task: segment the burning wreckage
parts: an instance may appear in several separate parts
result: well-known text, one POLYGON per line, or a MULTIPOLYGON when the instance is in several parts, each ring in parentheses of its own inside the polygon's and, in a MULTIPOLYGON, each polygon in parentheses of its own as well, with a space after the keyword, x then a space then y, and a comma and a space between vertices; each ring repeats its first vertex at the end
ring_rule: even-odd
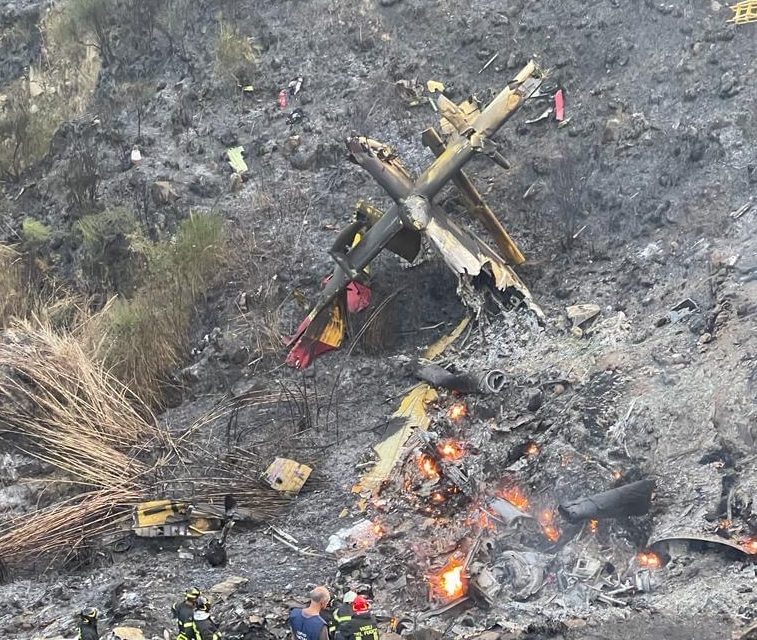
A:
MULTIPOLYGON (((359 312, 371 303, 367 266, 384 247, 411 263, 418 257, 424 237, 459 278, 458 294, 471 313, 451 334, 430 347, 416 372, 420 382, 405 396, 390 422, 387 437, 375 447, 373 466, 354 487, 363 519, 331 537, 327 551, 336 554, 345 588, 369 581, 373 594, 397 622, 397 611, 416 612, 415 618, 404 620, 404 627, 431 626, 468 636, 483 628, 533 629, 535 620, 561 628, 584 625, 588 606, 627 607, 635 595, 651 593, 659 586, 661 571, 680 549, 724 548, 747 561, 757 553, 757 540, 729 521, 696 533, 669 527, 665 518, 653 519, 656 484, 635 460, 590 455, 575 448, 557 420, 538 418, 544 395, 562 396, 568 380, 546 380, 529 400, 527 414, 509 411, 522 391, 510 384, 506 373, 496 369, 476 370, 476 357, 465 353, 471 326, 488 308, 497 311, 526 307, 531 325, 545 317, 513 269, 526 259, 462 169, 474 153, 482 153, 506 169, 508 164, 490 138, 528 99, 548 95, 539 91, 543 77, 534 63, 529 63, 485 109, 472 98, 458 105, 439 93, 436 110, 442 115, 442 136, 433 127, 423 132, 422 141, 437 159, 415 180, 390 147, 362 136, 346 141, 351 159, 367 171, 395 202, 386 213, 359 201, 354 221, 339 234, 329 253, 337 264, 312 310, 293 336, 288 364, 305 369, 315 357, 342 344, 346 331, 345 314, 359 312), (433 200, 450 180, 459 189, 470 212, 495 240, 497 251, 454 222, 433 200), (457 613, 448 624, 438 616, 448 612, 457 613), (468 362, 470 372, 451 363, 468 362), (456 349, 456 359, 444 354, 456 349)), ((731 515, 730 501, 721 511, 731 515)))

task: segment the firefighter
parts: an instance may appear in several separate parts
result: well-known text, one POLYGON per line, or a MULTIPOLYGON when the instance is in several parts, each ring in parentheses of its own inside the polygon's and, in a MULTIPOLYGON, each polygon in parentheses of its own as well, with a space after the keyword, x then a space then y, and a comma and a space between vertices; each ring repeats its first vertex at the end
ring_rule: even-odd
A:
POLYGON ((372 613, 369 601, 363 595, 358 595, 352 602, 353 615, 349 619, 338 625, 336 633, 339 640, 379 640, 379 632, 376 619, 372 613))
POLYGON ((195 609, 193 616, 193 629, 194 635, 193 640, 220 640, 221 636, 216 623, 210 616, 210 602, 205 598, 201 596, 197 598, 195 609))
POLYGON ((193 640, 194 630, 194 622, 193 618, 197 599, 201 596, 200 590, 196 588, 191 588, 186 592, 184 600, 176 603, 172 606, 172 611, 177 621, 179 634, 176 640, 193 640))
POLYGON ((357 596, 358 595, 355 591, 349 590, 344 595, 342 599, 342 603, 336 610, 332 612, 329 627, 329 633, 331 638, 335 639, 339 637, 337 633, 338 625, 351 619, 353 615, 353 611, 352 604, 357 596))
POLYGON ((79 614, 79 633, 76 640, 99 640, 99 634, 97 628, 97 621, 99 613, 95 607, 82 610, 79 614))

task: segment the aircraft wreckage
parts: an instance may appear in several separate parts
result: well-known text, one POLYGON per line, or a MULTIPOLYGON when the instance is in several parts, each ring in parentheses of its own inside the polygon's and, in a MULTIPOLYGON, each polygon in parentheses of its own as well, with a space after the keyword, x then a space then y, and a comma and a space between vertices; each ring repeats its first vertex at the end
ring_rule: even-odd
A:
POLYGON ((483 110, 474 97, 456 105, 442 93, 438 94, 436 105, 441 117, 441 134, 431 127, 423 132, 422 141, 437 157, 415 180, 391 147, 365 137, 352 137, 346 140, 351 159, 367 171, 395 202, 386 213, 364 202, 358 202, 354 221, 340 232, 329 252, 336 265, 311 311, 291 338, 287 364, 305 369, 318 355, 341 346, 346 330, 346 314, 361 311, 369 305, 371 295, 366 267, 385 248, 412 263, 420 253, 423 236, 438 250, 447 265, 459 278, 458 292, 463 302, 476 314, 480 313, 489 294, 502 308, 513 308, 524 304, 541 319, 543 314, 512 267, 523 263, 526 259, 463 170, 464 165, 476 154, 483 154, 503 168, 509 167, 492 138, 502 125, 514 115, 526 100, 537 95, 544 75, 532 60, 483 110), (475 235, 452 221, 433 200, 450 181, 458 188, 471 215, 481 223, 497 244, 497 252, 475 235))

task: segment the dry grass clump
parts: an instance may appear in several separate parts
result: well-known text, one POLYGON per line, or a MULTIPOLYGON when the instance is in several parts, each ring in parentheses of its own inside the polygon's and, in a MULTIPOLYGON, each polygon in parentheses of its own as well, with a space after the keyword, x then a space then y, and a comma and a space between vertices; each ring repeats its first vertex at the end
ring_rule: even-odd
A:
POLYGON ((219 26, 219 33, 216 54, 216 74, 219 79, 229 83, 236 87, 243 87, 251 83, 255 69, 259 61, 260 51, 251 38, 243 36, 231 23, 222 21, 219 26))
POLYGON ((0 526, 0 555, 7 564, 48 552, 71 552, 100 532, 111 531, 130 514, 131 506, 150 493, 152 468, 141 459, 141 454, 154 448, 165 449, 166 439, 148 410, 122 383, 90 359, 74 334, 56 332, 40 321, 18 321, 5 331, 0 347, 0 440, 6 449, 15 449, 39 460, 61 472, 74 489, 85 492, 65 501, 9 521, 0 526))
POLYGON ((7 330, 0 345, 0 424, 3 428, 2 438, 14 437, 17 446, 28 454, 65 472, 75 481, 88 486, 109 487, 126 484, 146 470, 127 452, 134 446, 147 447, 158 434, 154 420, 126 386, 92 361, 73 335, 56 333, 44 324, 32 321, 19 321, 7 330))
POLYGON ((116 207, 82 217, 77 226, 81 234, 83 251, 82 260, 83 270, 89 277, 95 289, 106 287, 122 294, 128 293, 133 290, 141 259, 139 252, 134 251, 133 244, 142 242, 139 224, 133 212, 127 208, 116 207))
POLYGON ((0 327, 5 326, 11 318, 24 315, 27 307, 27 297, 23 280, 23 271, 21 263, 21 255, 11 248, 5 245, 0 245, 0 327))
POLYGON ((152 405, 159 405, 163 387, 170 374, 185 356, 191 321, 197 303, 217 280, 226 260, 226 242, 221 218, 216 215, 194 213, 181 224, 173 243, 145 247, 146 272, 141 278, 143 283, 130 298, 118 298, 105 307, 92 321, 88 335, 91 352, 140 397, 152 405))

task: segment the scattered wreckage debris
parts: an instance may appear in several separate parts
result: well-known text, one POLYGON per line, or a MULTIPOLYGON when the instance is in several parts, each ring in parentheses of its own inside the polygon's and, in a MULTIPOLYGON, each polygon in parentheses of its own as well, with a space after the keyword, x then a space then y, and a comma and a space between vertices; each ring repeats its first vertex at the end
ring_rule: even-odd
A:
POLYGON ((681 322, 699 310, 699 305, 693 300, 688 297, 672 307, 666 315, 656 320, 655 326, 660 327, 669 324, 673 324, 681 322))
POLYGON ((565 308, 568 318, 572 322, 571 332, 577 337, 582 337, 589 329, 592 323, 600 314, 601 310, 598 305, 590 303, 572 305, 565 308))
POLYGON ((265 471, 264 478, 268 485, 272 488, 293 497, 298 494, 312 473, 312 468, 294 460, 283 458, 276 458, 272 464, 265 471))
POLYGON ((584 521, 645 515, 649 510, 655 483, 651 480, 642 480, 611 489, 607 491, 559 504, 559 512, 570 524, 584 521))
POLYGON ((301 555, 317 557, 323 557, 323 554, 315 551, 309 547, 305 546, 305 547, 300 546, 299 541, 288 533, 277 527, 270 525, 267 531, 273 539, 288 547, 301 555))
POLYGON ((132 532, 139 537, 155 538, 160 537, 201 537, 212 532, 218 532, 222 530, 230 516, 225 509, 211 504, 194 503, 184 500, 171 500, 166 499, 144 502, 134 506, 132 532))
POLYGON ((416 371, 416 376, 420 379, 427 382, 435 387, 439 387, 465 394, 477 393, 486 394, 495 394, 501 391, 507 381, 505 373, 497 369, 476 373, 453 373, 438 365, 432 363, 424 366, 416 371))
POLYGON ((741 218, 745 214, 751 210, 753 205, 751 198, 749 201, 729 214, 732 219, 737 220, 741 218))
POLYGON ((757 22, 757 0, 743 0, 731 6, 734 15, 727 21, 736 24, 744 24, 757 22))
POLYGON ((372 175, 394 201, 393 206, 380 216, 358 218, 339 234, 329 253, 337 265, 312 309, 290 340, 291 349, 287 361, 292 367, 305 368, 320 354, 340 346, 345 332, 345 291, 350 282, 365 283, 367 266, 385 247, 408 256, 404 242, 392 242, 401 234, 414 245, 421 246, 415 237, 423 234, 439 251, 443 259, 459 279, 458 291, 465 304, 480 314, 488 297, 484 292, 488 290, 500 308, 526 306, 542 319, 544 314, 533 301, 528 290, 505 260, 478 238, 454 223, 433 199, 450 180, 455 180, 469 205, 487 225, 500 245, 510 246, 510 256, 518 256, 511 240, 465 176, 460 173, 464 165, 478 152, 507 167, 492 138, 497 131, 542 84, 541 71, 531 62, 523 68, 500 94, 484 110, 457 105, 437 91, 437 107, 443 118, 443 131, 450 132, 446 144, 438 134, 426 133, 426 143, 441 152, 435 161, 415 180, 391 148, 366 138, 351 138, 346 142, 352 158, 372 175))
MULTIPOLYGON (((423 383, 415 386, 403 398, 398 408, 392 416, 389 435, 373 448, 377 456, 375 465, 363 475, 353 488, 354 493, 369 495, 377 495, 403 456, 406 452, 405 445, 416 431, 426 431, 432 422, 427 408, 439 398, 437 391, 428 384, 423 383)), ((460 337, 469 324, 471 318, 465 317, 450 334, 439 339, 424 352, 423 357, 428 361, 438 358, 454 341, 460 337)), ((467 411, 464 404, 457 410, 464 416, 467 411)))
POLYGON ((239 146, 227 149, 227 157, 229 165, 238 175, 242 176, 248 172, 248 166, 243 157, 245 147, 239 146))
POLYGON ((710 545, 718 546, 733 550, 746 556, 757 556, 757 537, 753 536, 743 536, 739 538, 728 538, 717 535, 710 534, 690 533, 683 533, 679 534, 671 534, 658 537, 653 537, 649 542, 648 546, 652 549, 665 549, 670 556, 674 555, 671 545, 678 543, 687 544, 698 544, 702 547, 706 547, 710 545))

